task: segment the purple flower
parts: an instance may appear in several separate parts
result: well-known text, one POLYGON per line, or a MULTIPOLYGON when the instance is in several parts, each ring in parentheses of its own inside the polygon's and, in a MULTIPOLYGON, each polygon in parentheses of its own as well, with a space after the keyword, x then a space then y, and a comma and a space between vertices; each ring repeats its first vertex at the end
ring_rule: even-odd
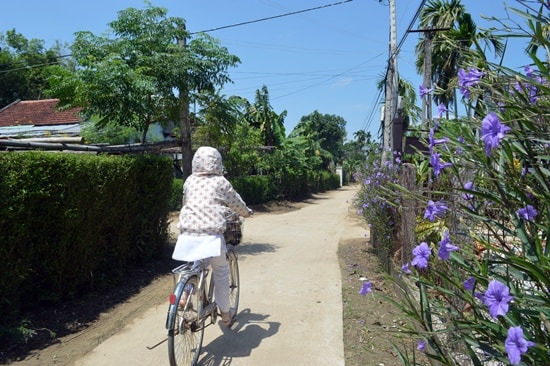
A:
MULTIPOLYGON (((463 152, 463 150, 461 146, 457 146, 455 153, 458 155, 461 155, 463 152)), ((461 136, 457 138, 457 141, 462 144, 464 144, 465 141, 463 137, 461 136)))
POLYGON ((441 163, 440 155, 436 152, 432 152, 430 159, 430 164, 432 165, 434 174, 437 178, 441 173, 441 171, 445 168, 452 166, 452 163, 441 163))
POLYGON ((433 147, 440 144, 444 144, 448 142, 450 140, 446 137, 441 139, 435 139, 434 134, 435 132, 433 128, 431 128, 429 132, 429 147, 431 152, 433 148, 433 147))
POLYGON ((536 103, 538 99, 538 90, 536 86, 532 84, 525 82, 526 83, 516 82, 515 88, 519 93, 525 92, 527 93, 529 97, 529 101, 531 105, 536 104, 536 103))
POLYGON ((492 280, 489 284, 486 292, 485 292, 483 300, 485 304, 489 309, 489 312, 492 317, 495 318, 499 315, 505 315, 507 312, 509 307, 508 302, 513 301, 513 297, 509 295, 509 288, 504 284, 496 280, 492 280))
POLYGON ((402 271, 403 272, 407 274, 411 274, 412 273, 409 267, 409 263, 405 263, 407 264, 402 265, 401 269, 402 271))
POLYGON ((372 288, 372 283, 369 281, 364 281, 362 284, 362 286, 359 292, 360 295, 365 296, 370 293, 372 292, 371 286, 372 288))
POLYGON ((438 253, 438 257, 443 260, 448 260, 450 257, 450 252, 459 250, 458 249, 458 247, 451 244, 450 241, 449 233, 450 232, 446 231, 443 238, 440 242, 439 252, 438 253))
POLYGON ((413 249, 413 253, 414 257, 412 261, 411 260, 411 265, 415 266, 419 268, 425 268, 427 267, 429 258, 431 254, 431 249, 426 242, 422 242, 417 246, 413 249))
POLYGON ((433 91, 433 89, 431 88, 427 88, 422 85, 419 86, 419 91, 420 97, 421 99, 425 97, 427 95, 433 91))
MULTIPOLYGON (((526 83, 525 88, 529 93, 529 99, 531 104, 536 104, 536 103, 538 99, 538 91, 537 87, 531 84, 527 84, 526 83)), ((542 77, 535 75, 534 71, 529 65, 525 66, 525 72, 527 77, 534 79, 539 83, 542 84, 544 83, 544 79, 542 77)), ((521 85, 519 90, 520 91, 521 87, 521 85)))
POLYGON ((474 278, 472 277, 470 277, 463 282, 464 289, 468 291, 472 291, 473 290, 475 286, 475 282, 476 282, 474 278))
POLYGON ((522 329, 519 325, 518 327, 510 327, 507 333, 507 337, 505 341, 505 349, 508 355, 509 360, 512 365, 516 365, 520 363, 521 359, 521 355, 527 352, 529 347, 535 346, 535 342, 528 341, 524 338, 522 329))
POLYGON ((534 208, 532 205, 528 205, 524 208, 519 209, 515 212, 518 217, 523 219, 527 221, 531 221, 536 217, 538 213, 534 208))
POLYGON ((418 350, 422 352, 426 351, 425 350, 425 342, 423 341, 419 341, 417 347, 418 350))
POLYGON ((491 149, 498 147, 499 143, 503 139, 506 132, 510 130, 508 126, 501 124, 499 118, 494 112, 490 112, 482 121, 481 136, 482 139, 485 143, 485 148, 486 154, 489 158, 491 149))
POLYGON ((460 88, 460 92, 465 96, 463 97, 470 98, 470 92, 469 88, 474 85, 478 83, 481 78, 484 74, 484 73, 478 70, 470 67, 468 73, 461 67, 458 72, 458 83, 460 88))
MULTIPOLYGON (((466 182, 464 185, 464 189, 468 191, 472 191, 473 189, 473 182, 466 182)), ((464 200, 468 201, 473 199, 473 195, 469 193, 462 193, 462 195, 461 195, 464 200)))
POLYGON ((433 222, 437 216, 438 217, 439 217, 443 215, 448 209, 448 208, 443 202, 439 201, 440 202, 435 202, 429 199, 428 204, 428 205, 425 211, 424 216, 425 219, 429 219, 429 221, 433 222))
POLYGON ((450 110, 442 103, 441 102, 438 106, 438 114, 440 118, 442 117, 444 113, 448 112, 450 110))

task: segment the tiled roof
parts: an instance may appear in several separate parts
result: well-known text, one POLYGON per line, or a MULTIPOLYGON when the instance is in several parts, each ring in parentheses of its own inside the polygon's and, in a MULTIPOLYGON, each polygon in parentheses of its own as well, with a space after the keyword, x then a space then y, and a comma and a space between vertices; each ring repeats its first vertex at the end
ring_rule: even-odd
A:
POLYGON ((61 111, 56 109, 59 99, 46 99, 44 100, 22 101, 17 101, 7 106, 0 110, 0 127, 12 126, 29 125, 41 126, 52 125, 73 124, 81 121, 79 114, 82 108, 75 108, 68 110, 61 111))

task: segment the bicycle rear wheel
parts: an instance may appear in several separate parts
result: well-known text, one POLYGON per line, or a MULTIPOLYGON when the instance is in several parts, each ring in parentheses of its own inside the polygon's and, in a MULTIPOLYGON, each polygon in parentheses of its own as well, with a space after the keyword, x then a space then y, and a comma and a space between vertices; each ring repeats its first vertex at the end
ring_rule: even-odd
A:
POLYGON ((235 314, 231 324, 233 323, 238 312, 240 286, 239 271, 237 257, 236 253, 232 250, 228 250, 227 255, 227 259, 229 264, 230 292, 230 308, 234 315, 235 314))
POLYGON ((198 285, 198 280, 197 276, 192 276, 187 280, 183 286, 177 286, 175 295, 176 299, 177 312, 169 326, 168 341, 169 360, 171 366, 183 366, 196 365, 201 351, 204 331, 204 320, 199 318, 199 315, 202 311, 202 302, 198 285))

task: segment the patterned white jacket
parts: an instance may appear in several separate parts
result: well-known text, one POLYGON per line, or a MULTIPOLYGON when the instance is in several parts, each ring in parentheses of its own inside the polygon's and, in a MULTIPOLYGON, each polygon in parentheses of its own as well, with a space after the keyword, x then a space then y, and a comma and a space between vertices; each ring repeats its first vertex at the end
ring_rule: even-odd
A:
POLYGON ((226 226, 226 214, 229 209, 244 217, 250 217, 249 210, 239 194, 234 189, 231 184, 223 175, 223 170, 221 154, 215 148, 204 146, 198 149, 194 155, 192 162, 192 175, 188 177, 183 186, 183 206, 180 212, 178 226, 181 234, 188 235, 214 235, 223 234, 226 226))

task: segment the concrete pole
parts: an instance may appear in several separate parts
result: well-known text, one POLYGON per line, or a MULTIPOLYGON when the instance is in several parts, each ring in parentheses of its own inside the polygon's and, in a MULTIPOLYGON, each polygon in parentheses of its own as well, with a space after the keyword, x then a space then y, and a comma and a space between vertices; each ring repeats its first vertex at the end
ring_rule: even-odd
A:
POLYGON ((388 161, 393 151, 392 124, 393 118, 396 118, 397 102, 398 76, 397 69, 397 52, 396 29, 396 9, 395 0, 389 0, 390 10, 390 54, 388 62, 388 71, 386 76, 385 95, 385 105, 383 131, 383 144, 382 163, 388 161))
MULTIPOLYGON (((192 173, 192 155, 191 132, 191 125, 189 115, 189 91, 187 85, 180 85, 179 94, 179 101, 180 105, 179 118, 182 149, 182 165, 183 181, 192 173)), ((182 48, 186 48, 186 36, 182 39, 178 40, 178 45, 182 48)), ((186 26, 182 26, 184 31, 186 26)))

